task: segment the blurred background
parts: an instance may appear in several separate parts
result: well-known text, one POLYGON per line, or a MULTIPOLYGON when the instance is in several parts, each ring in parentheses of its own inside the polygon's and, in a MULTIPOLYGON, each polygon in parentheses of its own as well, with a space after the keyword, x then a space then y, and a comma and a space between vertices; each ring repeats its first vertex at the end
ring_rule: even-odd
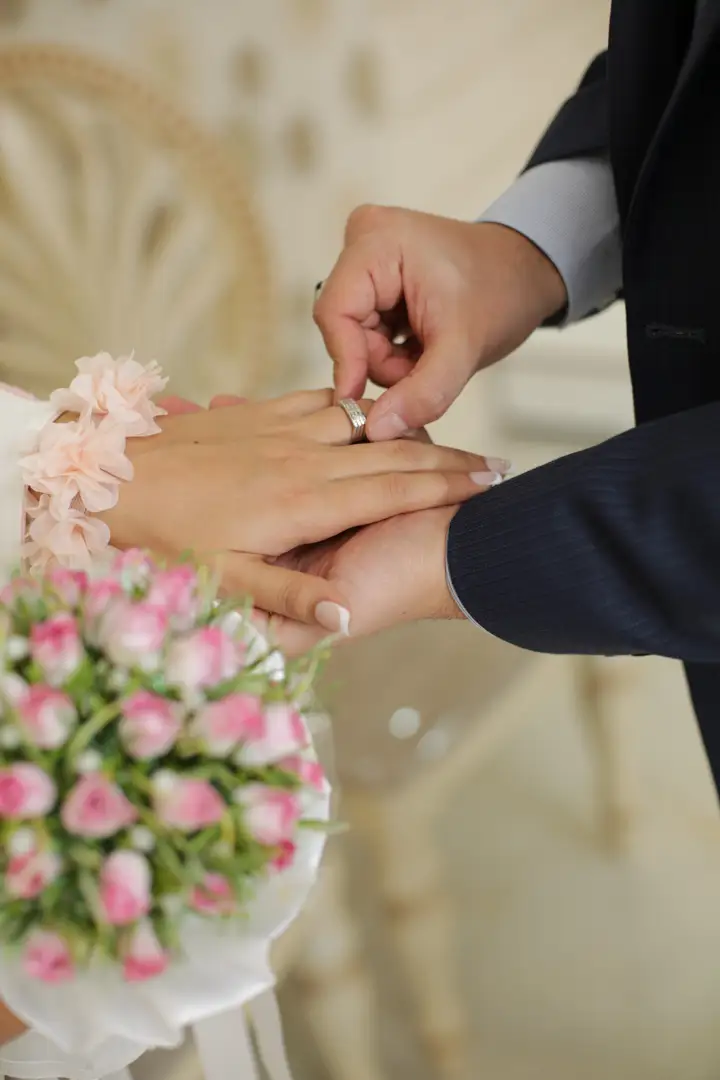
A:
MULTIPOLYGON (((315 901, 278 949, 281 997, 296 1080, 461 1080, 577 1080, 709 1080, 720 1076, 720 829, 715 798, 678 667, 658 660, 580 660, 523 654, 465 625, 410 627, 342 650, 331 664, 325 696, 332 721, 335 767, 348 834, 333 840, 315 901)), ((545 124, 607 35, 608 0, 97 0, 0 0, 0 378, 42 393, 62 384, 76 355, 133 348, 167 366, 176 391, 205 399, 218 389, 256 395, 330 382, 331 370, 310 316, 314 285, 333 264, 347 213, 361 201, 395 203, 466 218, 479 213, 519 170, 545 124)), ((622 307, 561 334, 542 331, 514 357, 476 380, 434 433, 448 442, 511 458, 520 470, 606 437, 632 423, 622 307)), ((189 1051, 152 1055, 136 1068, 142 1080, 196 1080, 197 1065, 189 1051)))

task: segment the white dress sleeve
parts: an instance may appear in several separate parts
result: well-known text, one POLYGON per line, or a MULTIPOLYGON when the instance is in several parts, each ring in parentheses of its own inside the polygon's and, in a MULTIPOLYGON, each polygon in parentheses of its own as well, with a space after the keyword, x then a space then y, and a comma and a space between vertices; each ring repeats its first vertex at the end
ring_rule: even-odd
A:
POLYGON ((27 396, 20 391, 0 384, 0 579, 5 580, 19 563, 23 532, 24 488, 20 474, 19 459, 31 449, 35 436, 56 414, 56 410, 50 403, 27 396))

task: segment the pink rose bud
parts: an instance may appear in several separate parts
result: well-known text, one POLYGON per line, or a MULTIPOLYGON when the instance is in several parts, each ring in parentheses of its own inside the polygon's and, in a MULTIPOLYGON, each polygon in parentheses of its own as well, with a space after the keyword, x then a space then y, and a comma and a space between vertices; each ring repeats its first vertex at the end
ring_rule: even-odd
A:
POLYGON ((52 851, 35 849, 25 854, 12 855, 9 861, 5 879, 5 887, 9 896, 21 899, 34 899, 58 876, 61 866, 61 861, 58 855, 52 851))
POLYGON ((301 812, 300 801, 296 793, 260 784, 253 784, 239 790, 238 801, 245 807, 244 824, 253 839, 264 845, 277 847, 284 841, 292 839, 301 812))
POLYGON ((54 590, 64 603, 73 608, 78 606, 84 594, 88 584, 88 576, 85 572, 61 568, 57 568, 49 573, 49 580, 54 590))
POLYGON ((309 739, 303 718, 296 708, 284 703, 276 703, 266 707, 264 714, 264 732, 262 737, 254 741, 247 741, 241 752, 241 759, 246 765, 255 766, 274 762, 285 756, 293 754, 307 746, 309 739))
POLYGON ((77 712, 71 699, 61 691, 39 684, 29 686, 16 705, 21 728, 30 743, 42 749, 55 749, 63 745, 77 722, 77 712))
POLYGON ((295 843, 289 840, 283 840, 277 847, 277 852, 270 865, 272 870, 279 872, 289 868, 293 864, 297 849, 295 843))
POLYGON ((119 553, 114 560, 111 569, 112 574, 121 579, 123 585, 128 591, 136 587, 146 585, 152 575, 157 569, 156 564, 145 550, 134 548, 119 553))
POLYGON ((149 863, 143 855, 129 850, 121 850, 113 853, 104 862, 100 876, 100 903, 104 917, 110 925, 122 926, 136 921, 148 913, 151 905, 151 875, 149 863))
POLYGON ((216 873, 207 873, 201 885, 193 887, 189 901, 190 907, 201 914, 214 915, 228 915, 233 913, 236 909, 235 897, 231 884, 223 875, 216 873))
POLYGON ((124 978, 128 981, 142 981, 162 974, 168 966, 169 956, 161 945, 149 920, 143 920, 132 932, 124 954, 124 965, 123 970, 124 978))
POLYGON ((182 716, 178 705, 149 691, 139 690, 121 702, 122 717, 119 728, 121 738, 130 755, 137 759, 150 759, 158 757, 168 752, 174 744, 182 728, 182 716))
POLYGON ((168 629, 168 620, 164 611, 147 603, 118 600, 111 604, 101 621, 99 632, 100 644, 112 662, 125 667, 137 667, 147 671, 154 670, 158 665, 168 629))
POLYGON ((226 756, 239 742, 256 741, 261 740, 265 732, 265 725, 261 699, 253 695, 236 693, 204 706, 195 718, 191 728, 192 734, 202 740, 208 752, 214 756, 226 756))
POLYGON ((151 581, 147 597, 148 602, 163 609, 176 628, 189 629, 198 615, 199 607, 197 571, 190 565, 181 565, 169 570, 158 572, 151 581))
POLYGON ((191 690, 214 686, 235 676, 240 671, 244 647, 219 627, 207 626, 195 631, 187 636, 174 642, 169 650, 166 672, 167 683, 191 690))
POLYGON ((181 777, 169 772, 157 775, 154 796, 154 808, 160 819, 165 825, 186 832, 194 832, 218 823, 226 813, 227 807, 219 792, 207 780, 188 777, 181 777))
POLYGON ((41 669, 46 680, 53 686, 62 685, 75 671, 84 657, 84 650, 76 621, 70 614, 61 613, 33 626, 30 633, 30 651, 33 659, 41 669))
POLYGON ((125 595, 119 582, 111 579, 101 579, 90 582, 87 588, 84 601, 84 613, 87 620, 94 622, 104 615, 113 600, 125 595))
POLYGON ((71 979, 74 973, 72 958, 68 945, 58 934, 48 931, 36 930, 31 934, 26 943, 23 955, 23 968, 29 976, 47 983, 57 984, 71 979))
POLYGON ((297 776, 303 786, 311 787, 321 792, 325 791, 327 786, 327 779, 320 763, 312 759, 303 757, 299 755, 295 755, 282 759, 277 762, 278 767, 297 776))
POLYGON ((97 772, 86 774, 79 779, 68 795, 61 809, 61 820, 66 830, 74 835, 96 838, 109 837, 132 824, 137 819, 137 811, 119 788, 102 774, 97 772))
POLYGON ((51 778, 38 766, 25 763, 17 763, 0 770, 0 818, 19 819, 31 819, 45 816, 54 806, 56 798, 56 788, 51 778))

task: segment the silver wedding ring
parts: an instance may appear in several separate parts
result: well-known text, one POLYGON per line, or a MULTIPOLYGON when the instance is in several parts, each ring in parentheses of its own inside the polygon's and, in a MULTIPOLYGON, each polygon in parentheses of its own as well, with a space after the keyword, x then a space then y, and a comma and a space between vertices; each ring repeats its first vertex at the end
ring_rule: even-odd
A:
POLYGON ((343 399, 338 402, 339 407, 342 408, 349 420, 352 428, 351 432, 350 443, 353 444, 360 442, 364 439, 366 423, 367 418, 356 400, 352 399, 343 399))

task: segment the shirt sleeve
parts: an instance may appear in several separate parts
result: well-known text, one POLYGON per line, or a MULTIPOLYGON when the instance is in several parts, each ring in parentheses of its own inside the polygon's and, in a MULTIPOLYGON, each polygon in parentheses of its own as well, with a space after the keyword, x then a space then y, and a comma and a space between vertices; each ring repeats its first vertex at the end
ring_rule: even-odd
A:
POLYGON ((47 401, 37 400, 11 388, 0 386, 0 580, 5 580, 18 565, 23 534, 24 488, 19 466, 19 459, 31 449, 36 434, 55 417, 57 410, 47 401))
POLYGON ((568 306, 560 325, 577 321, 606 307, 618 297, 622 286, 622 253, 620 223, 611 166, 601 159, 582 158, 548 162, 529 169, 480 217, 480 221, 504 225, 524 235, 551 260, 564 280, 568 296, 568 306))

